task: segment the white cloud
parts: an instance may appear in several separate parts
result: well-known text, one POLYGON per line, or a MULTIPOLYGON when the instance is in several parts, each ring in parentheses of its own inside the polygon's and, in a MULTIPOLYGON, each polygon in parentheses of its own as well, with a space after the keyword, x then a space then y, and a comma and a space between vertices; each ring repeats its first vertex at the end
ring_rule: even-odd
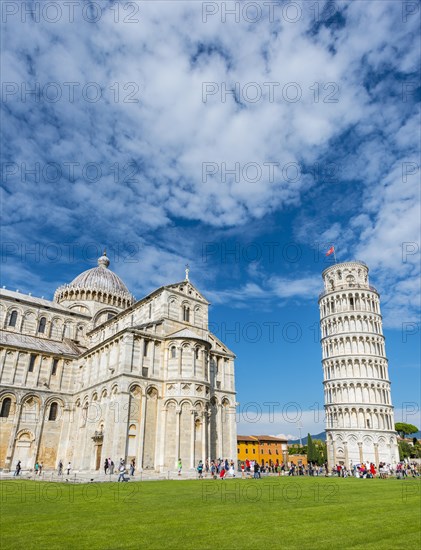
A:
MULTIPOLYGON (((316 219, 300 228, 301 239, 340 240, 344 252, 350 250, 369 259, 376 280, 392 297, 383 305, 396 317, 414 318, 412 308, 401 301, 411 302, 419 272, 416 254, 403 265, 401 258, 401 242, 419 242, 419 199, 413 177, 403 182, 400 172, 403 162, 415 162, 418 114, 411 113, 413 103, 402 101, 402 83, 412 79, 419 59, 417 48, 413 48, 412 33, 418 33, 416 16, 403 21, 401 4, 378 2, 342 2, 335 7, 342 10, 346 24, 314 29, 314 16, 306 3, 300 4, 302 16, 293 24, 280 15, 272 25, 265 16, 258 24, 236 23, 234 16, 221 23, 221 13, 202 21, 202 2, 140 2, 139 24, 123 22, 124 11, 116 24, 114 11, 104 9, 98 24, 87 23, 76 8, 74 23, 63 18, 57 23, 22 21, 20 12, 4 26, 3 81, 17 84, 19 92, 5 100, 3 143, 5 160, 19 164, 18 173, 4 180, 8 193, 3 197, 4 239, 19 243, 32 238, 42 242, 83 237, 89 241, 147 242, 151 250, 142 252, 142 282, 136 265, 121 265, 121 273, 136 293, 178 277, 187 256, 191 258, 190 235, 185 235, 180 249, 171 251, 148 240, 147 232, 167 231, 174 219, 193 220, 214 228, 242 226, 249 230, 252 221, 286 209, 297 209, 327 188, 308 173, 295 180, 283 171, 287 163, 314 165, 330 156, 342 164, 339 177, 360 182, 363 192, 351 215, 343 215, 342 208, 351 207, 348 186, 339 200, 326 201, 318 206, 341 218, 321 227, 316 219), (43 91, 48 82, 60 84, 63 95, 58 102, 21 96, 21 89, 39 84, 43 91), (50 162, 57 162, 65 173, 64 163, 76 163, 74 181, 46 179, 43 170, 50 162), (90 81, 101 86, 101 100, 90 103, 81 93, 90 81), (257 103, 246 102, 245 86, 254 81, 264 93, 257 103), (263 174, 255 182, 241 171, 249 162, 259 163, 263 174), (89 162, 99 166, 103 176, 96 181, 88 181, 84 170, 89 162), (41 176, 38 182, 23 173, 21 162, 31 169, 39 163, 41 176), (239 182, 234 175, 221 176, 224 161, 230 170, 239 162, 241 169, 239 182), (217 173, 203 181, 204 162, 217 163, 217 173), (213 82, 218 91, 203 101, 202 90, 204 82, 213 82), (239 102, 220 90, 239 85, 239 102), (74 102, 68 100, 69 87, 63 83, 76 81, 74 102), (278 162, 273 179, 263 163, 278 162), (276 83, 273 103, 268 99, 268 82, 276 83), (287 91, 301 93, 299 101, 288 101, 287 91), (136 173, 129 178, 131 160, 137 163, 136 173), (336 139, 341 142, 341 150, 332 149, 336 139), (129 102, 132 91, 137 103, 129 102)), ((241 289, 213 295, 213 300, 243 303, 247 300, 317 296, 319 288, 309 273, 298 277, 255 274, 241 289)))

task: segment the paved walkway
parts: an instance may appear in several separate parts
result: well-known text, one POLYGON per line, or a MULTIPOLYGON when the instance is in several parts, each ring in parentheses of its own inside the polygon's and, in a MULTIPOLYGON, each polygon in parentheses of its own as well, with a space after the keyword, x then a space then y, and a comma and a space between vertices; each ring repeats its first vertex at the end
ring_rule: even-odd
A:
MULTIPOLYGON (((33 471, 27 471, 23 470, 20 475, 15 477, 13 471, 9 472, 0 472, 0 481, 8 479, 20 480, 26 480, 62 482, 84 483, 91 482, 116 482, 120 473, 116 472, 112 475, 106 475, 102 472, 96 471, 86 471, 80 472, 72 470, 69 476, 66 472, 60 477, 56 471, 43 471, 41 476, 35 475, 33 471)), ((191 471, 184 471, 180 477, 177 471, 169 471, 162 473, 148 471, 136 472, 134 476, 125 475, 132 481, 176 480, 197 479, 197 472, 193 470, 191 471)), ((208 479, 212 479, 209 474, 208 479)))

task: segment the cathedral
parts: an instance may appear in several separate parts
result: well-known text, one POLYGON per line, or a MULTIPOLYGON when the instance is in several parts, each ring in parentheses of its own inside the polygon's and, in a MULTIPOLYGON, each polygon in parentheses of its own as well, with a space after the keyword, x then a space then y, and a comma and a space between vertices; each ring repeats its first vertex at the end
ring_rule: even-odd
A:
POLYGON ((42 462, 45 469, 55 469, 60 460, 77 471, 99 470, 108 456, 116 462, 123 458, 128 462, 135 458, 137 468, 159 472, 174 470, 180 458, 184 469, 194 468, 200 460, 219 458, 237 459, 235 405, 234 354, 208 330, 208 301, 190 281, 188 268, 184 281, 160 287, 139 301, 135 300, 121 279, 109 267, 110 262, 105 252, 98 260, 98 265, 81 273, 73 281, 58 288, 52 301, 5 289, 1 289, 0 393, 0 469, 9 470, 20 460, 23 469, 33 469, 36 461, 42 462))

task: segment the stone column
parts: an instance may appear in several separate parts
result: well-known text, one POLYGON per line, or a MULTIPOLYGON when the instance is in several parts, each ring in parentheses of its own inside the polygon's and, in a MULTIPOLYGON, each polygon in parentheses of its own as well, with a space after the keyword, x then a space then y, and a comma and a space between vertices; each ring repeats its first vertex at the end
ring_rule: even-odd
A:
POLYGON ((358 442, 359 452, 359 456, 360 462, 362 465, 363 461, 363 455, 362 442, 358 442))
POLYGON ((153 339, 151 342, 152 348, 151 367, 151 375, 154 376, 155 374, 155 349, 156 343, 153 339))
POLYGON ((139 430, 139 436, 138 447, 137 460, 136 458, 138 468, 143 469, 143 462, 144 440, 145 433, 146 407, 146 393, 142 390, 141 414, 139 430))
MULTIPOLYGON (((180 456, 180 422, 181 408, 177 408, 176 411, 176 463, 177 463, 180 456)), ((173 466, 176 467, 176 465, 173 466)))
POLYGON ((165 443, 166 439, 167 417, 167 408, 164 406, 160 412, 161 420, 161 427, 159 430, 159 425, 158 423, 157 438, 159 433, 161 436, 158 441, 159 445, 156 446, 158 454, 156 464, 156 469, 162 472, 164 471, 165 461, 165 443))
POLYGON ((36 374, 36 380, 35 385, 38 386, 40 377, 41 376, 42 364, 44 361, 45 360, 49 358, 44 355, 40 355, 39 361, 38 370, 36 374))
POLYGON ((109 376, 110 361, 111 353, 111 345, 107 345, 105 349, 106 357, 106 366, 104 376, 107 377, 109 376))
POLYGON ((139 365, 140 371, 141 376, 142 374, 143 364, 144 360, 145 342, 145 338, 143 337, 141 337, 140 356, 140 367, 139 365))
POLYGON ((203 379, 209 382, 209 373, 206 356, 206 351, 204 348, 202 351, 202 363, 203 375, 203 379))
POLYGON ((215 457, 211 457, 211 447, 212 449, 211 440, 211 411, 206 412, 207 424, 207 457, 209 461, 213 458, 217 458, 215 457))
POLYGON ((374 443, 374 444, 375 462, 377 468, 378 466, 380 461, 379 460, 379 454, 378 443, 374 443))
POLYGON ((0 365, 1 363, 0 372, 0 382, 2 382, 3 374, 5 366, 7 354, 8 352, 9 351, 4 348, 0 353, 0 365))
POLYGON ((225 459, 222 455, 223 447, 222 448, 223 442, 223 432, 222 411, 222 404, 217 405, 217 422, 218 430, 217 428, 218 440, 218 456, 217 458, 225 459))
POLYGON ((6 453, 5 462, 5 466, 4 470, 6 471, 11 469, 12 465, 13 456, 15 448, 17 434, 18 434, 22 411, 22 403, 16 401, 15 418, 14 417, 13 427, 10 436, 6 453))
POLYGON ((38 456, 40 443, 43 431, 45 420, 45 415, 46 411, 45 404, 40 404, 40 414, 39 418, 38 423, 35 430, 35 437, 33 453, 32 458, 32 463, 35 464, 38 456))
POLYGON ((348 444, 345 440, 343 443, 344 444, 345 462, 345 466, 348 470, 349 468, 349 455, 348 444))
MULTIPOLYGON (((22 352, 16 351, 16 356, 12 369, 12 384, 16 383, 15 382, 15 378, 16 378, 18 364, 21 353, 22 352)), ((28 374, 28 366, 26 366, 26 371, 24 375, 25 384, 26 386, 26 382, 28 374)), ((7 354, 13 353, 14 352, 8 351, 7 354)))
POLYGON ((237 463, 237 449, 236 426, 236 404, 230 407, 230 419, 229 423, 230 427, 230 443, 231 451, 230 458, 237 463))
POLYGON ((160 471, 160 467, 164 464, 161 460, 160 444, 161 440, 165 438, 165 432, 164 434, 165 427, 165 423, 163 423, 163 418, 164 414, 161 407, 162 400, 162 396, 157 395, 156 414, 156 422, 155 443, 155 447, 154 465, 155 471, 160 471))
POLYGON ((202 412, 201 418, 202 424, 202 457, 201 457, 203 464, 205 464, 206 456, 207 458, 206 445, 206 420, 207 416, 206 412, 202 412))
POLYGON ((328 454, 328 465, 329 469, 333 468, 336 464, 336 448, 334 440, 332 440, 328 447, 330 448, 330 452, 328 454))
MULTIPOLYGON (((74 457, 76 461, 79 457, 79 467, 76 462, 73 464, 73 468, 81 470, 88 469, 86 465, 90 463, 90 457, 87 453, 88 441, 88 435, 90 431, 88 428, 89 424, 87 419, 83 426, 80 430, 76 441, 74 457)), ((82 409, 82 415, 86 414, 87 417, 89 417, 88 409, 82 409)))
POLYGON ((195 452, 195 426, 196 412, 193 408, 191 411, 191 453, 190 468, 195 468, 195 459, 196 461, 195 452))
POLYGON ((132 371, 133 348, 134 342, 134 337, 133 333, 126 333, 121 341, 120 346, 122 346, 122 349, 120 348, 121 353, 122 365, 120 372, 128 373, 132 371))
POLYGON ((178 368, 179 372, 178 373, 181 378, 182 376, 182 361, 183 349, 180 345, 179 352, 179 363, 178 368))

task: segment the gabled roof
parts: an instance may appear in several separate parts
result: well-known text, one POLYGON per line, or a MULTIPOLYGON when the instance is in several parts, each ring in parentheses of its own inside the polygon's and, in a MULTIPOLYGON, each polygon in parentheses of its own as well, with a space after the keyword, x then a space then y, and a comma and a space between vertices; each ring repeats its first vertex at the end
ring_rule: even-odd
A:
POLYGON ((208 342, 207 338, 202 337, 188 328, 185 328, 168 335, 167 334, 167 338, 180 338, 195 339, 204 341, 208 342))
POLYGON ((210 305, 210 303, 196 287, 188 280, 185 280, 180 282, 164 286, 157 290, 163 289, 172 290, 176 290, 184 295, 185 294, 187 299, 188 297, 198 299, 188 293, 186 294, 179 289, 186 287, 193 292, 197 294, 200 300, 204 302, 208 305, 210 305))
POLYGON ((225 353, 234 357, 235 358, 236 356, 220 339, 216 337, 213 333, 209 332, 210 338, 210 340, 214 340, 212 341, 223 349, 222 350, 218 350, 216 346, 212 347, 217 351, 221 353, 225 353))
POLYGON ((188 298, 197 299, 195 297, 180 291, 179 288, 188 284, 195 293, 199 296, 200 300, 210 306, 210 303, 197 289, 190 281, 184 280, 182 282, 161 286, 144 297, 136 301, 127 308, 117 314, 111 319, 105 321, 96 327, 93 328, 88 334, 101 330, 106 326, 111 324, 143 304, 147 303, 150 300, 161 293, 165 290, 171 291, 171 290, 179 292, 188 299, 188 298))

